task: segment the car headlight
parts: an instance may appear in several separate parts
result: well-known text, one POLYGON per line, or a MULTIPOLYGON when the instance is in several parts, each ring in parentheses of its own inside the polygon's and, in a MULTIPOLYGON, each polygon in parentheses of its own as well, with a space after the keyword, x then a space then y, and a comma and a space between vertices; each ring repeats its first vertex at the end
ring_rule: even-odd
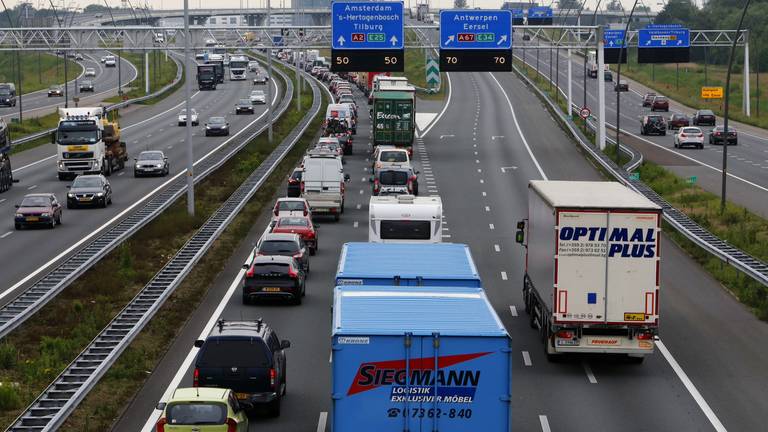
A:
POLYGON ((162 168, 163 166, 163 164, 157 164, 156 167, 158 168, 162 168))
POLYGON ((209 129, 207 130, 211 129, 210 126, 206 125, 206 129, 209 129))
POLYGON ((94 160, 93 162, 92 160, 92 166, 94 169, 99 167, 99 162, 98 160, 94 160))
POLYGON ((41 213, 41 217, 49 217, 50 215, 49 213, 45 212, 43 213, 41 213))
POLYGON ((97 198, 98 197, 100 197, 104 196, 104 193, 103 192, 100 192, 96 193, 97 198))
POLYGON ((58 164, 59 169, 62 170, 66 167, 65 166, 63 162, 64 161, 60 161, 58 164))
POLYGON ((15 217, 22 218, 24 217, 24 214, 20 213, 16 213, 15 216, 15 217))
POLYGON ((73 193, 68 193, 67 196, 69 198, 74 198, 75 196, 75 194, 73 193))

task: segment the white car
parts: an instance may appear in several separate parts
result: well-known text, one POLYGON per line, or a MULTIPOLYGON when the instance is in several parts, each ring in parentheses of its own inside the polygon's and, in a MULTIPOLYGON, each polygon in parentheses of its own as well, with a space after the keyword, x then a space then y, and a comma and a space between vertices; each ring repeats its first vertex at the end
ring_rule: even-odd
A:
POLYGON ((376 170, 388 165, 399 165, 403 164, 408 165, 410 164, 410 159, 407 149, 399 148, 392 146, 380 146, 375 147, 373 158, 374 158, 373 169, 376 170))
POLYGON ((87 68, 86 67, 84 76, 87 77, 94 77, 96 76, 96 72, 94 68, 87 68))
POLYGON ((268 78, 267 74, 260 71, 258 71, 256 75, 253 79, 253 83, 254 85, 261 84, 266 84, 269 78, 268 78))
POLYGON ((252 104, 266 104, 266 96, 264 91, 260 90, 253 90, 250 95, 250 100, 252 104))
MULTIPOLYGON (((186 109, 182 109, 178 117, 178 126, 185 126, 187 121, 187 113, 186 109)), ((199 126, 198 114, 195 109, 191 109, 191 126, 199 126)))
POLYGON ((273 209, 273 219, 288 216, 297 216, 302 215, 311 217, 311 211, 308 202, 303 198, 294 198, 284 197, 277 200, 273 209))
POLYGON ((691 146, 702 150, 704 146, 704 135, 701 129, 697 127, 682 127, 674 137, 674 148, 682 148, 687 146, 691 146))
POLYGON ((100 61, 103 65, 106 61, 106 58, 107 57, 103 56, 100 59, 100 61))
POLYGON ((247 67, 249 71, 253 72, 257 72, 259 69, 259 63, 256 61, 249 61, 247 67))

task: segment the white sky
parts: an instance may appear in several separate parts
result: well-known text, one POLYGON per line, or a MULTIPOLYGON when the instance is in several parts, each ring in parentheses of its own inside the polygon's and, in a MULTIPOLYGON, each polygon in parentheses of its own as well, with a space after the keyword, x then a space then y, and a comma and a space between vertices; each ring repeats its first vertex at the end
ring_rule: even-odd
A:
MULTIPOLYGON (((196 8, 200 5, 205 8, 215 7, 220 8, 257 7, 264 7, 266 0, 218 0, 214 1, 208 0, 189 0, 189 8, 196 8)), ((153 9, 179 9, 183 7, 183 0, 130 0, 136 8, 139 4, 143 6, 146 2, 153 9)), ((503 2, 498 0, 467 0, 469 7, 494 8, 499 8, 503 2)), ((54 0, 54 4, 58 6, 62 4, 83 7, 89 4, 103 4, 103 0, 54 0)), ((454 0, 430 0, 430 6, 441 8, 451 8, 454 0)), ((655 10, 661 10, 664 0, 640 0, 639 4, 645 4, 655 10)), ((272 7, 280 7, 282 3, 289 8, 291 0, 271 0, 272 7)), ((36 5, 40 4, 48 8, 48 0, 27 0, 36 5)), ((121 6, 120 0, 107 0, 108 5, 117 7, 121 6)), ((594 9, 597 0, 587 0, 586 8, 594 9)), ((629 11, 633 2, 629 0, 621 0, 625 8, 629 11)), ((21 0, 6 1, 6 6, 17 5, 21 0)), ((551 5, 550 0, 535 0, 544 5, 551 5)), ((415 8, 416 0, 406 0, 406 6, 410 4, 415 8)), ((609 0, 603 0, 601 7, 609 0)), ((556 4, 556 0, 552 0, 556 4)))

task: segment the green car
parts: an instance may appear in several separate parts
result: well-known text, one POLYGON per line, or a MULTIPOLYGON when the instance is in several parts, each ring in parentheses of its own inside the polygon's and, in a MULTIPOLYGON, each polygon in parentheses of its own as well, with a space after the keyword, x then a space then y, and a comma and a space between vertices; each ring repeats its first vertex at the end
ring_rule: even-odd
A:
POLYGON ((191 432, 195 431, 216 432, 248 432, 248 419, 245 412, 245 408, 236 398, 233 392, 228 389, 199 387, 201 388, 182 388, 176 389, 168 402, 161 402, 156 409, 164 411, 156 426, 156 432, 191 432))

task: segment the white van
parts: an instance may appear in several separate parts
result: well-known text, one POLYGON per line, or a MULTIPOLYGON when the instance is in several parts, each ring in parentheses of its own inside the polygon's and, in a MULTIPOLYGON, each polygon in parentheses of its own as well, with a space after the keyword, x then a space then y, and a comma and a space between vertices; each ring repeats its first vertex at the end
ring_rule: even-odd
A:
POLYGON ((416 197, 412 195, 400 195, 398 196, 372 196, 369 203, 369 242, 384 243, 400 242, 405 243, 440 243, 442 239, 442 202, 439 196, 416 197))
POLYGON ((105 63, 104 61, 105 67, 116 67, 117 65, 116 59, 115 56, 111 55, 107 55, 106 57, 105 55, 105 63))
POLYGON ((313 214, 331 214, 337 222, 344 210, 344 203, 345 181, 349 181, 349 175, 344 175, 341 160, 331 153, 326 157, 321 156, 317 157, 310 155, 304 158, 301 197, 307 200, 313 214))

